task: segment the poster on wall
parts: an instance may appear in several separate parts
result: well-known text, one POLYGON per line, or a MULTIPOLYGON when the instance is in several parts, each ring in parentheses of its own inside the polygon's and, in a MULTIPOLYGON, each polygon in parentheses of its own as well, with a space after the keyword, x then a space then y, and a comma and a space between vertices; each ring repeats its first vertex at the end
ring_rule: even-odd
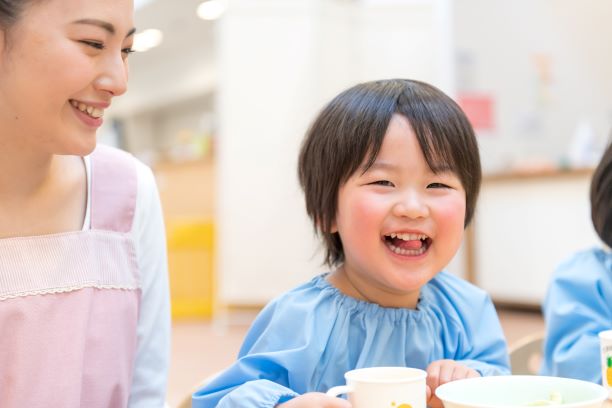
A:
POLYGON ((471 93, 463 92, 458 95, 457 102, 463 110, 470 121, 475 131, 479 135, 492 135, 495 130, 494 109, 494 98, 490 94, 482 93, 471 93))

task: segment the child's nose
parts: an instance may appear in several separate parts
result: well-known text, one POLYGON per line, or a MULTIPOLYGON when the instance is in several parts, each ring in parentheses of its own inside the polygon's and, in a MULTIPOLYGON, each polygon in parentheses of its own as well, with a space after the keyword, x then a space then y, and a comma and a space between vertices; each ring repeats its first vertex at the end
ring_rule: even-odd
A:
POLYGON ((407 192, 402 194, 393 207, 393 214, 398 217, 405 217, 413 219, 423 218, 429 216, 429 209, 426 202, 422 196, 415 192, 407 192))

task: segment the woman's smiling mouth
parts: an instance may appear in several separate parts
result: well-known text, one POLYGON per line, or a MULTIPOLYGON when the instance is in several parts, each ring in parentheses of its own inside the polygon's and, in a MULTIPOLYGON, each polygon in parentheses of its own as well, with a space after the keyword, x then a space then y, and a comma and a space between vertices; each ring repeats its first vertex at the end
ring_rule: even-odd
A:
POLYGON ((86 114, 93 118, 97 119, 102 118, 104 114, 104 110, 75 100, 71 99, 70 102, 73 107, 86 114))

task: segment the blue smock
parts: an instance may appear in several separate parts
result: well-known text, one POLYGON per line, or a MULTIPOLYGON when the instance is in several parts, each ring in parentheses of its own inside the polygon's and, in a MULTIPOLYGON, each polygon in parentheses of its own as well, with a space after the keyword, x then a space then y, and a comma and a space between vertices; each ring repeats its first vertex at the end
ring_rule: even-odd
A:
POLYGON ((305 392, 324 392, 333 386, 344 384, 344 373, 355 368, 378 366, 405 366, 425 369, 431 362, 442 359, 454 359, 476 370, 482 375, 510 374, 506 343, 494 306, 486 293, 465 281, 442 271, 421 289, 420 298, 416 309, 388 308, 346 296, 328 282, 325 275, 321 275, 275 299, 265 307, 255 320, 241 348, 237 361, 225 371, 193 395, 193 407, 236 407, 249 408, 272 407, 305 392))
POLYGON ((546 328, 546 337, 544 345, 544 356, 540 374, 580 379, 600 383, 602 378, 598 332, 612 328, 612 253, 608 250, 596 248, 576 254, 558 267, 554 274, 543 305, 546 328))

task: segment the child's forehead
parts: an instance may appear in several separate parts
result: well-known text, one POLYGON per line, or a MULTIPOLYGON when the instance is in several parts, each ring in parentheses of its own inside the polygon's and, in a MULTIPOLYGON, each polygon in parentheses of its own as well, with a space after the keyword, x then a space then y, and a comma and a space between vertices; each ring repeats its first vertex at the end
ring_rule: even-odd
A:
MULTIPOLYGON (((355 173, 359 173, 363 174, 368 172, 379 171, 397 171, 402 166, 398 163, 381 158, 379 154, 373 155, 370 151, 357 169, 355 173)), ((425 157, 425 161, 430 171, 435 174, 448 173, 457 174, 457 169, 452 159, 445 159, 443 155, 437 154, 431 151, 427 154, 422 150, 425 157)))

